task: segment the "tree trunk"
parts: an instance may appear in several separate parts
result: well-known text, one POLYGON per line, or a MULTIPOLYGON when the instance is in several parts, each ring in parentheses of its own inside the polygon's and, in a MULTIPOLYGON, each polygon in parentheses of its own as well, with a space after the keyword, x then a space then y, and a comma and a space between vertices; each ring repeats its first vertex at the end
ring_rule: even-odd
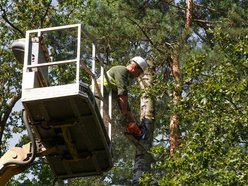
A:
MULTIPOLYGON (((154 102, 151 96, 149 96, 146 92, 141 96, 140 111, 140 119, 142 123, 146 126, 149 132, 149 137, 146 139, 141 141, 142 145, 147 149, 150 149, 152 146, 153 135, 154 127, 154 116, 155 118, 154 111, 154 102)), ((151 156, 150 156, 145 152, 138 149, 136 149, 135 161, 133 179, 133 184, 131 184, 137 186, 139 185, 138 180, 142 175, 145 172, 149 172, 152 161, 151 156)), ((141 78, 140 85, 143 90, 147 90, 152 85, 154 69, 150 68, 150 69, 146 71, 143 77, 141 78)))
MULTIPOLYGON (((179 61, 178 56, 179 51, 180 51, 184 44, 189 30, 192 19, 192 0, 186 0, 186 4, 185 23, 185 32, 182 33, 182 35, 181 39, 179 39, 178 43, 175 47, 171 54, 169 55, 168 60, 169 65, 170 63, 171 71, 172 75, 175 82, 175 87, 173 92, 172 99, 173 107, 175 108, 180 100, 181 96, 182 79, 181 74, 179 61)), ((170 135, 169 139, 170 147, 169 152, 170 150, 170 155, 172 156, 175 149, 179 146, 180 142, 180 137, 179 124, 178 117, 177 113, 173 112, 172 112, 170 116, 170 127, 169 125, 170 131, 170 135)))
MULTIPOLYGON (((178 60, 178 57, 176 53, 174 53, 169 56, 168 60, 171 67, 171 71, 174 79, 175 81, 175 88, 173 92, 172 99, 173 107, 176 107, 180 99, 181 93, 181 75, 180 68, 178 60)), ((179 126, 178 116, 177 113, 173 112, 172 112, 170 116, 170 127, 169 125, 170 131, 170 135, 169 139, 170 147, 169 152, 170 150, 170 155, 173 155, 174 150, 179 146, 179 141, 180 137, 179 126)))
POLYGON ((192 19, 192 0, 187 0, 186 3, 186 14, 185 18, 186 16, 185 24, 185 28, 187 31, 190 27, 192 19))

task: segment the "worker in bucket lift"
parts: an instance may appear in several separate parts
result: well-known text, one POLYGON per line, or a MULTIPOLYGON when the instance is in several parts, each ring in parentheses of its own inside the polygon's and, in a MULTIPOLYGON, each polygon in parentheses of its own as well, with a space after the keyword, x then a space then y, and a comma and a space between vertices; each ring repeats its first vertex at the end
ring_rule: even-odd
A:
MULTIPOLYGON (((134 57, 134 58, 130 59, 126 66, 114 66, 107 71, 107 74, 110 85, 109 85, 107 80, 108 79, 104 78, 104 84, 105 92, 109 92, 110 88, 109 86, 111 86, 113 94, 113 98, 116 99, 119 107, 124 119, 123 119, 121 123, 126 123, 127 127, 127 133, 128 133, 132 134, 135 138, 139 140, 141 139, 145 139, 148 132, 145 126, 139 126, 136 121, 131 111, 128 101, 128 91, 129 79, 133 79, 139 77, 144 71, 147 67, 147 63, 146 62, 142 57, 138 56, 134 57)), ((109 113, 108 112, 108 94, 104 94, 104 113, 109 113)), ((104 115, 104 123, 108 122, 105 114, 104 115)), ((100 79, 99 77, 98 81, 98 83, 100 79)))

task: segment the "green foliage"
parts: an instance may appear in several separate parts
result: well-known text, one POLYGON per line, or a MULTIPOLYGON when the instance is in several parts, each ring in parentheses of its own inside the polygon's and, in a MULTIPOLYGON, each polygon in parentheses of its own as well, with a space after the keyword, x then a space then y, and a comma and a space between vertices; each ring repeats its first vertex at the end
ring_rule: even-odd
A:
POLYGON ((248 87, 247 80, 247 58, 248 40, 246 35, 236 37, 220 29, 215 29, 212 32, 215 45, 213 50, 202 51, 196 55, 195 53, 184 62, 182 70, 184 75, 184 95, 182 100, 176 109, 180 117, 180 126, 182 134, 181 145, 172 158, 166 153, 166 149, 162 151, 160 147, 153 148, 153 153, 157 155, 160 159, 154 166, 152 174, 145 174, 142 181, 146 186, 155 181, 159 185, 247 185, 247 161, 248 119, 247 115, 248 109, 247 98, 247 91, 248 87))
MULTIPOLYGON (((171 77, 171 69, 167 61, 167 56, 180 40, 181 35, 184 30, 184 11, 185 1, 181 1, 178 7, 170 1, 111 1, 105 0, 73 1, 45 1, 35 0, 31 1, 1 0, 1 16, 9 19, 0 22, 0 87, 0 117, 6 110, 10 99, 21 91, 21 65, 17 64, 10 50, 11 42, 15 39, 24 37, 25 30, 76 23, 82 23, 85 28, 96 37, 98 58, 109 67, 116 64, 124 64, 134 55, 140 55, 146 57, 154 63, 155 73, 153 86, 144 91, 156 101, 156 131, 155 136, 158 141, 151 151, 158 160, 152 167, 152 171, 145 173, 141 180, 144 185, 156 184, 161 185, 245 185, 247 179, 247 130, 248 123, 247 86, 248 59, 247 16, 247 1, 216 1, 200 0, 194 1, 193 19, 210 21, 206 24, 199 22, 194 22, 189 32, 189 36, 184 46, 178 52, 183 78, 182 88, 183 93, 182 99, 175 109, 170 104, 170 96, 175 87, 175 83, 171 77), (167 152, 169 128, 169 113, 175 110, 180 118, 180 126, 182 137, 180 147, 171 158, 167 152)), ((85 178, 70 179, 63 185, 129 185, 133 169, 133 154, 134 150, 121 136, 121 132, 115 132, 113 138, 114 168, 102 176, 85 178)), ((37 159, 31 168, 11 180, 7 185, 52 185, 54 181, 51 171, 45 159, 37 159)), ((73 57, 74 53, 70 53, 75 46, 72 39, 64 37, 62 42, 59 34, 55 36, 48 36, 53 57, 57 59, 62 59, 66 56, 73 57), (58 56, 58 50, 62 55, 58 56), (65 43, 63 47, 61 43, 65 43)), ((12 137, 13 132, 20 133, 23 129, 19 120, 19 114, 14 113, 10 117, 5 128, 6 139, 12 137)), ((67 66, 60 69, 55 67, 52 71, 64 75, 61 79, 56 79, 53 73, 50 77, 54 84, 62 84, 73 79, 73 66, 67 66)), ((138 98, 143 92, 136 86, 132 86, 131 100, 134 112, 138 114, 138 98)), ((86 63, 90 66, 89 41, 84 41, 82 49, 86 63)), ((29 140, 27 136, 21 136, 18 145, 22 145, 29 140)), ((115 131, 119 131, 117 120, 112 124, 116 126, 115 131)), ((88 77, 83 80, 88 81, 88 77)), ((1 150, 5 150, 2 146, 1 150)))

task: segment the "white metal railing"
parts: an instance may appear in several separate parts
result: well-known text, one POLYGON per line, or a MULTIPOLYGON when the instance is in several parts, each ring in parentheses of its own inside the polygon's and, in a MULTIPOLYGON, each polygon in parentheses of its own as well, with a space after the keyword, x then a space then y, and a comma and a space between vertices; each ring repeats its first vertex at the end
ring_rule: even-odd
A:
MULTIPOLYGON (((79 83, 80 63, 80 56, 81 36, 81 24, 74 24, 72 25, 60 26, 56 27, 39 29, 34 30, 30 30, 26 32, 26 38, 25 49, 26 53, 25 51, 24 61, 24 70, 25 70, 36 67, 42 67, 56 65, 74 63, 76 63, 77 68, 76 69, 76 83, 79 83), (37 37, 40 38, 44 32, 45 33, 52 31, 56 31, 69 29, 71 28, 77 28, 78 32, 77 33, 77 42, 78 40, 77 47, 77 55, 76 59, 71 60, 55 61, 52 62, 39 64, 40 63, 33 65, 29 65, 28 61, 30 58, 29 59, 30 51, 30 45, 31 41, 30 41, 32 33, 33 34, 37 34, 37 37)), ((39 56, 37 56, 37 57, 39 61, 39 56)))
MULTIPOLYGON (((97 83, 95 75, 96 71, 96 49, 95 38, 85 30, 83 29, 81 24, 71 24, 73 25, 68 25, 55 27, 30 30, 26 32, 25 50, 24 61, 23 76, 25 76, 25 72, 26 73, 30 72, 30 69, 45 67, 56 65, 69 64, 76 64, 76 83, 79 84, 80 82, 80 69, 82 66, 85 71, 90 75, 91 79, 91 89, 94 95, 97 93, 95 92, 100 90, 100 94, 102 98, 103 98, 104 94, 104 75, 106 74, 104 71, 104 64, 100 62, 100 71, 101 83, 100 88, 97 83), (57 31, 69 29, 71 29, 73 28, 77 29, 77 52, 76 57, 75 59, 55 61, 51 61, 47 62, 39 63, 39 56, 37 56, 38 60, 37 63, 33 64, 28 60, 31 60, 32 50, 32 35, 36 35, 36 37, 41 38, 43 34, 49 32, 53 31, 57 31), (86 65, 82 63, 80 58, 81 56, 81 36, 82 38, 81 32, 83 31, 86 35, 92 42, 92 69, 90 70, 86 65)), ((109 105, 108 116, 109 120, 108 127, 108 133, 110 140, 111 138, 111 121, 110 121, 112 117, 112 91, 110 91, 109 94, 109 105)), ((103 99, 101 101, 100 107, 100 111, 102 118, 104 113, 103 109, 104 105, 103 99)), ((24 77, 23 80, 25 79, 24 77)))

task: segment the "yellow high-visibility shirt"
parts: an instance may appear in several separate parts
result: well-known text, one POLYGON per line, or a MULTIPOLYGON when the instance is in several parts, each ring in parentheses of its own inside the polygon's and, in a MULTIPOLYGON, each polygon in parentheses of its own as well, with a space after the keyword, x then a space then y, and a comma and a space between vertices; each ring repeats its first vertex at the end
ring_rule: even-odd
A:
MULTIPOLYGON (((127 95, 128 91, 127 86, 128 88, 129 83, 128 79, 130 75, 129 72, 125 66, 115 66, 111 68, 107 71, 108 78, 110 82, 110 85, 113 91, 117 93, 117 95, 127 95)), ((109 86, 106 78, 104 78, 104 87, 105 87, 108 92, 109 90, 109 86)))

